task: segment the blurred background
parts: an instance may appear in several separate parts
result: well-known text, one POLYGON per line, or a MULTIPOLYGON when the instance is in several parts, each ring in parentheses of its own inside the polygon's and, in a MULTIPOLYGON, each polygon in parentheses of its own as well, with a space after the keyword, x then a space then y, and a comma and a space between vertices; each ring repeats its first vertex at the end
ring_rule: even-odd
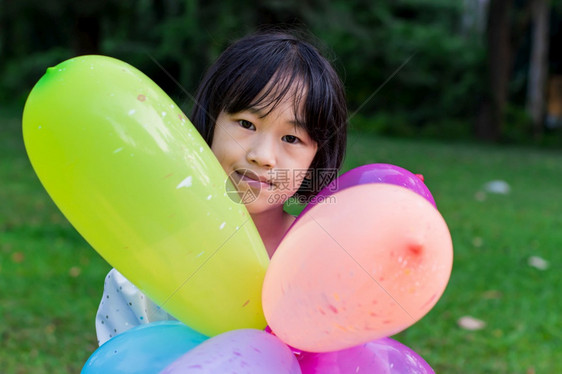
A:
POLYGON ((562 341, 559 299, 562 234, 562 57, 562 1, 556 0, 237 0, 0 0, 0 373, 78 373, 97 346, 93 321, 109 265, 87 244, 55 206, 39 182, 27 158, 21 132, 21 117, 26 97, 47 68, 75 56, 94 53, 112 56, 132 64, 156 81, 187 114, 193 104, 191 98, 204 72, 230 42, 257 29, 272 27, 306 30, 335 66, 344 81, 348 97, 351 129, 344 169, 375 162, 394 164, 423 175, 452 234, 455 254, 453 271, 446 291, 432 311, 416 324, 394 337, 420 354, 439 373, 562 373, 562 362, 557 358, 562 341))
POLYGON ((193 93, 204 71, 229 42, 250 32, 269 25, 307 30, 317 38, 321 47, 331 56, 345 82, 351 114, 358 110, 352 122, 356 129, 389 135, 452 138, 474 138, 493 141, 558 143, 562 121, 562 54, 557 47, 562 39, 562 5, 560 1, 538 0, 410 0, 391 1, 339 0, 231 1, 164 0, 88 0, 80 1, 1 0, 0 5, 0 98, 3 103, 13 101, 22 102, 33 85, 48 67, 74 56, 93 53, 114 56, 132 64, 151 77, 186 109, 192 104, 186 93, 193 93))

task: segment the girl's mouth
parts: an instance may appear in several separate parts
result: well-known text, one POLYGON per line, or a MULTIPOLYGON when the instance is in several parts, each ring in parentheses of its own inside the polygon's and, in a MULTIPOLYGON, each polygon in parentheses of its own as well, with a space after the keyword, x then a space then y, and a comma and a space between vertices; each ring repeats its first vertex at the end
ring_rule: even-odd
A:
POLYGON ((242 181, 247 184, 252 188, 256 189, 273 188, 274 184, 268 178, 264 176, 260 176, 254 172, 250 170, 244 169, 234 171, 239 181, 242 181))

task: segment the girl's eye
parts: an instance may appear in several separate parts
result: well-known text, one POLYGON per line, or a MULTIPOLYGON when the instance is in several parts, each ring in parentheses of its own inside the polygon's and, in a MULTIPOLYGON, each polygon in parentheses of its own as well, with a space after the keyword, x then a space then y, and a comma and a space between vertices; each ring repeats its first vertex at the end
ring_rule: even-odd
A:
POLYGON ((282 137, 282 140, 288 143, 293 144, 297 143, 301 140, 299 138, 293 135, 286 135, 282 137))
POLYGON ((240 120, 237 122, 241 125, 240 126, 246 129, 250 129, 251 130, 255 129, 255 126, 250 122, 246 120, 240 120))

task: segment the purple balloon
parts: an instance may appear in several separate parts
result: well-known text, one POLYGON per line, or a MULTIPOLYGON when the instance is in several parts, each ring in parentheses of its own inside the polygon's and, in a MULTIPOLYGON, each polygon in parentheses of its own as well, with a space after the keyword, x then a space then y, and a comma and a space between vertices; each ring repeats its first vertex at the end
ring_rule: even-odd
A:
POLYGON ((160 374, 201 373, 211 374, 248 373, 293 374, 300 374, 301 372, 298 361, 289 347, 275 336, 264 331, 255 329, 240 329, 226 332, 211 338, 186 353, 163 370, 160 374))
POLYGON ((376 163, 361 166, 350 170, 338 177, 327 186, 323 188, 301 213, 302 215, 314 205, 325 200, 329 196, 336 192, 353 186, 370 183, 382 183, 391 184, 404 187, 422 196, 434 206, 436 206, 434 199, 421 177, 403 168, 389 164, 376 163))
POLYGON ((408 347, 390 338, 384 338, 377 340, 340 351, 323 353, 302 352, 298 357, 299 363, 303 374, 335 374, 358 373, 397 374, 435 374, 434 370, 415 352, 408 347))

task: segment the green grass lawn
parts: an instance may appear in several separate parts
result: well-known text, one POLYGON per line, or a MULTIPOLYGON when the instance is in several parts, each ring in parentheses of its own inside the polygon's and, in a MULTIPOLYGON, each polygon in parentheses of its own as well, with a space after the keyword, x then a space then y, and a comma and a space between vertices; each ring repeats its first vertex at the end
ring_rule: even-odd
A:
MULTIPOLYGON (((368 163, 382 162, 394 164, 423 175, 451 231, 455 252, 454 267, 450 282, 442 298, 429 314, 410 328, 395 337, 423 356, 438 373, 562 373, 562 362, 556 358, 562 339, 562 325, 557 298, 560 276, 556 275, 562 260, 562 229, 562 152, 521 148, 389 139, 355 134, 350 137, 346 169, 368 163), (492 180, 504 180, 512 190, 506 195, 487 193, 482 186, 492 180), (459 327, 457 320, 469 315, 485 322, 484 329, 470 331, 459 327), (543 271, 528 264, 530 256, 538 256, 548 261, 549 267, 543 271)), ((40 184, 28 162, 22 142, 19 115, 0 114, 0 332, 2 347, 0 351, 0 373, 77 373, 96 347, 94 317, 101 294, 105 274, 110 268, 61 215, 40 184)))

